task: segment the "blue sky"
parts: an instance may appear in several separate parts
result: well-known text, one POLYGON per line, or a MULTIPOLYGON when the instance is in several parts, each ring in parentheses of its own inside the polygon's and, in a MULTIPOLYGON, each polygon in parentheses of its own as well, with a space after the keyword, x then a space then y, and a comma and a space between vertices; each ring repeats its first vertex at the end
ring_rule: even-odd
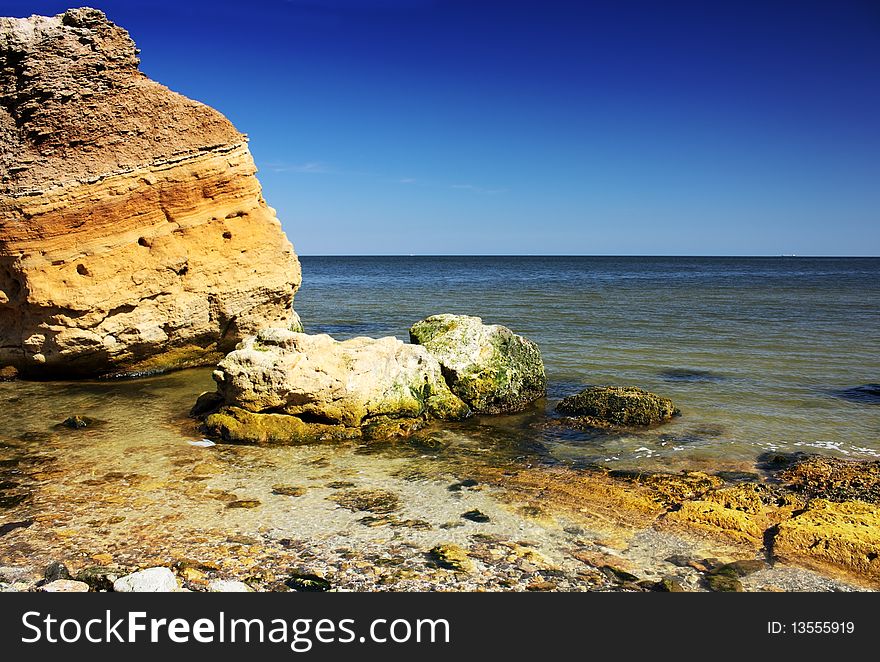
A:
MULTIPOLYGON (((880 4, 873 0, 714 2, 559 2, 388 0, 90 1, 131 32, 142 51, 142 71, 177 91, 218 108, 249 136, 266 195, 300 254, 749 254, 880 255, 880 4)), ((55 14, 71 2, 0 2, 0 15, 55 14)))

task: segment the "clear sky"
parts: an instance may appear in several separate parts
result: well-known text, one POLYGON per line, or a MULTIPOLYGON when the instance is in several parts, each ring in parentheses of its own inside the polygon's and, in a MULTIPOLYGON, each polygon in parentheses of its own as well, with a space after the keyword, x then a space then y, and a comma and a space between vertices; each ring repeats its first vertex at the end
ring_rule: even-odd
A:
MULTIPOLYGON (((89 1, 131 32, 142 51, 142 70, 173 89, 218 108, 249 136, 266 195, 300 254, 789 254, 880 255, 880 2, 847 0, 665 1, 367 0, 89 1)), ((56 14, 76 1, 0 2, 0 15, 56 14)))

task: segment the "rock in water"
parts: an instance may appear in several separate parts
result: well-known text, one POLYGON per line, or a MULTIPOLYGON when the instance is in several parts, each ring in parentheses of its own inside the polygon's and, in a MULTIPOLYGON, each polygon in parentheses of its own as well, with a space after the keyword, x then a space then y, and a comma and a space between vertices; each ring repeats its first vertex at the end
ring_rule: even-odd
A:
POLYGON ((220 397, 226 406, 205 418, 209 433, 234 441, 296 443, 321 439, 372 438, 404 435, 429 419, 462 419, 470 413, 468 407, 450 391, 443 378, 440 365, 424 348, 404 343, 395 338, 370 339, 362 337, 340 342, 327 335, 308 335, 281 329, 266 329, 246 339, 219 364, 214 376, 220 397))
POLYGON ((169 568, 161 567, 154 567, 145 569, 117 579, 113 584, 113 592, 174 592, 179 588, 174 574, 169 568))
POLYGON ((587 389, 576 395, 565 398, 557 405, 556 410, 563 415, 591 420, 601 423, 623 426, 648 426, 665 422, 680 413, 675 407, 671 400, 634 387, 600 386, 587 389))
POLYGON ((296 324, 291 305, 300 281, 300 264, 273 211, 263 199, 245 136, 217 111, 182 96, 147 78, 138 69, 137 49, 129 34, 96 9, 80 8, 52 17, 0 18, 0 367, 13 366, 27 376, 132 374, 214 363, 243 337, 263 327, 296 324))
POLYGON ((451 390, 477 413, 495 414, 519 411, 535 400, 544 396, 546 389, 546 376, 539 348, 535 343, 515 334, 504 326, 483 324, 480 317, 443 314, 429 317, 413 325, 410 329, 411 341, 426 348, 440 363, 451 390))

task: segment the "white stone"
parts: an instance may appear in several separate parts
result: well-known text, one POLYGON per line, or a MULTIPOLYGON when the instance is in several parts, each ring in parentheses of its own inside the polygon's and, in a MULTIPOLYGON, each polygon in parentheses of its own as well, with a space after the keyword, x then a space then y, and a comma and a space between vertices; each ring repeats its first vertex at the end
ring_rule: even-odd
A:
POLYGON ((163 567, 155 567, 145 569, 117 579, 113 585, 113 591, 118 592, 175 592, 178 588, 176 577, 170 569, 163 567))
POLYGON ((235 580, 225 580, 217 579, 211 581, 208 585, 208 592, 254 592, 251 588, 243 582, 235 580))
POLYGON ((41 586, 39 590, 43 592, 88 592, 90 587, 87 583, 79 581, 67 579, 59 579, 41 586))

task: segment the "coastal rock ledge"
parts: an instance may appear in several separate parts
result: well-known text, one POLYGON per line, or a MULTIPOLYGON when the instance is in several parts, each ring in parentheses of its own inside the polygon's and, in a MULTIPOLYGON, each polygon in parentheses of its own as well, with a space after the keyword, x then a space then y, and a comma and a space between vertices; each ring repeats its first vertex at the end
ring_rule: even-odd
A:
POLYGON ((247 335, 267 326, 288 326, 293 319, 292 302, 300 281, 300 264, 273 211, 264 201, 247 141, 220 113, 150 80, 138 70, 137 48, 129 35, 98 10, 81 7, 53 17, 0 18, 0 368, 14 366, 23 376, 86 376, 147 373, 184 366, 213 364, 247 335))

